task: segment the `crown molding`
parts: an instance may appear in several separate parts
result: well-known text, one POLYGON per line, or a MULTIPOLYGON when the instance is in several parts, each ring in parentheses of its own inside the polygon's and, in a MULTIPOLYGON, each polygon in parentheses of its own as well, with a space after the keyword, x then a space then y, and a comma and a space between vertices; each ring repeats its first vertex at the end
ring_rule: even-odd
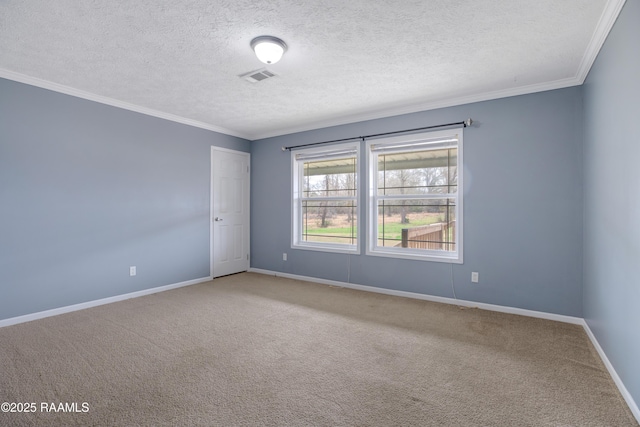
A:
POLYGON ((407 106, 397 106, 330 119, 307 125, 279 129, 250 135, 250 140, 256 140, 330 127, 389 117, 485 101, 558 89, 582 85, 586 78, 620 13, 627 0, 609 0, 605 5, 595 30, 580 63, 577 73, 574 77, 496 91, 485 92, 473 95, 414 104, 407 106))
POLYGON ((552 81, 452 98, 421 102, 409 105, 393 105, 353 114, 343 115, 298 126, 277 128, 260 132, 241 132, 171 114, 88 92, 0 68, 0 77, 73 96, 163 119, 253 141, 263 139, 325 128, 419 112, 492 100, 564 88, 583 84, 605 41, 624 5, 627 0, 609 0, 606 4, 593 34, 574 77, 552 81))
POLYGON ((0 78, 3 78, 21 83, 84 99, 127 110, 195 127, 245 139, 249 139, 246 134, 238 132, 218 126, 210 124, 141 106, 85 91, 12 71, 0 68, 0 78))
POLYGON ((624 5, 627 0, 609 0, 606 4, 601 16, 584 55, 578 69, 577 77, 579 84, 583 84, 601 49, 604 44, 624 5))
POLYGON ((500 90, 453 98, 444 99, 402 106, 393 106, 386 108, 317 122, 311 124, 294 127, 282 128, 277 130, 249 135, 251 140, 256 140, 336 126, 402 115, 437 109, 474 103, 558 89, 580 85, 581 83, 576 76, 569 78, 500 90))

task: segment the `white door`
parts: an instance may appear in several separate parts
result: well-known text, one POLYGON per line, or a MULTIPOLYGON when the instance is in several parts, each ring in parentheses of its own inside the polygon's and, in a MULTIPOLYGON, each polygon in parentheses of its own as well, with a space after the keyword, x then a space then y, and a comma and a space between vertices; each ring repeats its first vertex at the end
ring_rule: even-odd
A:
POLYGON ((211 269, 213 278, 249 270, 249 264, 249 169, 250 155, 247 153, 212 147, 211 155, 212 181, 211 209, 212 215, 211 239, 212 255, 211 269))

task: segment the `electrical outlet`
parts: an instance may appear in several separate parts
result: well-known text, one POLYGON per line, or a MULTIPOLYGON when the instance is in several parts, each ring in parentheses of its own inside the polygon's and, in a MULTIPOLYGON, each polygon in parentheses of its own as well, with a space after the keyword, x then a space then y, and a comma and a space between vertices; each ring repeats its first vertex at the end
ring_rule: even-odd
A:
POLYGON ((287 253, 283 253, 283 258, 282 256, 283 261, 287 261, 287 253))
POLYGON ((130 276, 136 276, 137 272, 136 266, 130 266, 130 276))
POLYGON ((472 272, 471 277, 471 281, 474 283, 478 283, 479 281, 479 273, 477 272, 472 272))

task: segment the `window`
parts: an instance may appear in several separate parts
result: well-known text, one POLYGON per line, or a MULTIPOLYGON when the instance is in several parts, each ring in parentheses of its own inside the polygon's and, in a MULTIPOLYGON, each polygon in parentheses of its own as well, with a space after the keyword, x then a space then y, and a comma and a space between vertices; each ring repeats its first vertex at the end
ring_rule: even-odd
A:
POLYGON ((298 150, 292 152, 293 174, 293 213, 292 248, 341 252, 359 252, 358 237, 358 188, 359 144, 350 144, 331 148, 298 150))
POLYGON ((462 165, 462 129, 450 130, 392 137, 367 142, 369 156, 369 188, 367 200, 368 239, 367 254, 393 257, 462 263, 462 168, 457 166, 462 165))

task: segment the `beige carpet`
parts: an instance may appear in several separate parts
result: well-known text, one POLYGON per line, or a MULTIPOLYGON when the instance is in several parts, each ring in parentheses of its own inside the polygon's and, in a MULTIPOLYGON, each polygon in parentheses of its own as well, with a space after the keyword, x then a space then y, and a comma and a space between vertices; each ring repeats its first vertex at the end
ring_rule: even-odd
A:
POLYGON ((110 425, 127 426, 192 425, 215 426, 254 425, 314 426, 637 426, 635 421, 581 326, 357 291, 249 273, 244 273, 184 288, 0 329, 0 402, 36 403, 37 413, 0 413, 0 426, 110 425), (79 412, 41 412, 43 402, 59 410, 62 403, 79 412))

